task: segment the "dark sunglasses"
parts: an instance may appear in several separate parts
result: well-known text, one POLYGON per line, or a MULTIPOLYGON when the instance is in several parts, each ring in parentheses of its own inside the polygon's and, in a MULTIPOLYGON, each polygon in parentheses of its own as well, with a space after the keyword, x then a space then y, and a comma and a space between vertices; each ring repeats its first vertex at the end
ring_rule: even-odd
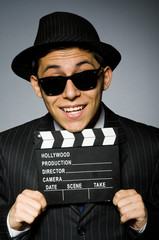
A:
POLYGON ((74 74, 70 76, 53 76, 41 78, 38 78, 38 83, 41 84, 42 87, 46 95, 52 96, 61 94, 64 90, 68 79, 71 79, 76 88, 80 90, 85 91, 95 88, 97 84, 97 82, 99 75, 100 70, 104 70, 101 67, 100 68, 91 70, 84 71, 74 74))

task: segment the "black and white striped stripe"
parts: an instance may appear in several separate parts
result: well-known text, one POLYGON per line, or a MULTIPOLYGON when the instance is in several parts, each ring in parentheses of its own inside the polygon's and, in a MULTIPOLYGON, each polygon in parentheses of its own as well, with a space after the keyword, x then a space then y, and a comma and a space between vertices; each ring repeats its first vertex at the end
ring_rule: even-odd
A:
POLYGON ((68 130, 54 131, 40 131, 35 133, 36 139, 36 147, 38 144, 38 148, 43 149, 58 148, 77 147, 81 147, 107 145, 113 145, 116 143, 116 139, 117 137, 115 129, 111 128, 102 128, 100 129, 84 129, 82 132, 78 133, 73 133, 66 131, 68 130))

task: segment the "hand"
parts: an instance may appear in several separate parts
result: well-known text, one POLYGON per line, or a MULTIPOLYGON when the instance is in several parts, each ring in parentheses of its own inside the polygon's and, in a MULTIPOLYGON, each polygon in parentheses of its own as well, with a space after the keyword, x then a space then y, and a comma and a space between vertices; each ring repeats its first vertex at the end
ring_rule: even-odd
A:
POLYGON ((40 192, 36 191, 29 190, 25 190, 20 194, 19 194, 14 205, 12 207, 9 214, 9 223, 11 228, 18 231, 25 230, 23 229, 27 227, 25 226, 32 224, 36 218, 40 215, 40 213, 46 209, 47 203, 44 197, 40 192))
POLYGON ((125 223, 125 222, 129 221, 129 225, 136 229, 140 229, 144 227, 147 222, 147 211, 143 202, 141 195, 138 194, 135 190, 131 189, 132 190, 121 190, 116 193, 113 199, 113 204, 118 208, 120 215, 121 219, 121 223, 125 223))

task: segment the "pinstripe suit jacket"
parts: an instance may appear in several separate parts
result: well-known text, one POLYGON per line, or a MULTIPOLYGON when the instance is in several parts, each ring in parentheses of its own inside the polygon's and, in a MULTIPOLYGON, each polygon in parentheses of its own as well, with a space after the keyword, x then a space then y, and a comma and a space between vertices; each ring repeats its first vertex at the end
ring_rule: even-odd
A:
MULTIPOLYGON (((139 235, 141 239, 156 239, 159 235, 159 130, 155 128, 147 126, 119 116, 115 114, 105 107, 105 127, 118 127, 119 131, 119 148, 121 172, 121 183, 123 189, 134 189, 142 195, 148 211, 148 223, 144 234, 139 235)), ((30 231, 26 234, 18 237, 18 239, 43 240, 119 240, 136 239, 135 233, 125 224, 121 225, 118 210, 114 207, 112 203, 97 204, 91 203, 85 205, 82 215, 76 205, 66 206, 49 206, 35 221, 32 226, 30 231)), ((25 189, 38 190, 36 163, 34 153, 34 147, 33 134, 35 130, 53 130, 52 117, 48 113, 46 116, 32 121, 23 125, 1 133, 0 140, 0 240, 10 239, 7 234, 6 219, 9 209, 14 203, 18 194, 25 189)))

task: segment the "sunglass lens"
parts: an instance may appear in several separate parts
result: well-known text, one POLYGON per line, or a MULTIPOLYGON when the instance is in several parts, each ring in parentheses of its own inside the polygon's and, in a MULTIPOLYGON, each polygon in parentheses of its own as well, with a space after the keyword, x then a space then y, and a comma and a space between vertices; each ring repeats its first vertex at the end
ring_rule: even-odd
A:
POLYGON ((65 86, 65 81, 64 81, 60 79, 47 79, 49 80, 44 80, 42 84, 42 87, 46 94, 50 96, 57 95, 61 94, 64 90, 65 86))
POLYGON ((89 70, 87 71, 85 71, 78 74, 74 77, 73 82, 78 89, 81 90, 85 91, 88 90, 95 88, 97 83, 97 73, 93 71, 89 70))

